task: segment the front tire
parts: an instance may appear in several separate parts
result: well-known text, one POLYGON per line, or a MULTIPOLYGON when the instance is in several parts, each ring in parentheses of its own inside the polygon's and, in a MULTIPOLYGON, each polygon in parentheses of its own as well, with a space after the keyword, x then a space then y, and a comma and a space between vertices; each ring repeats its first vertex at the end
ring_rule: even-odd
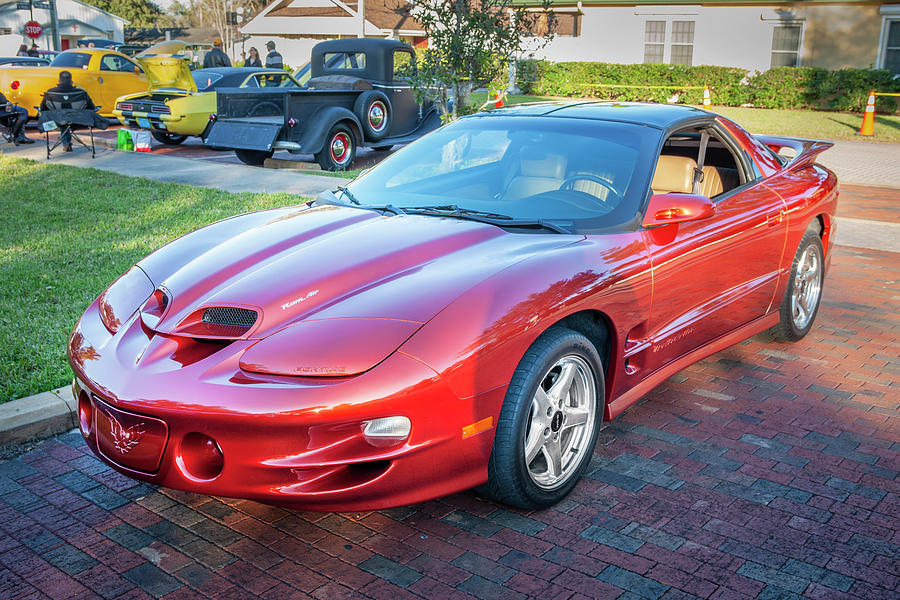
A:
POLYGON ((500 412, 494 443, 488 467, 488 481, 482 489, 488 495, 501 502, 525 509, 545 508, 562 500, 577 483, 592 458, 605 406, 605 389, 601 359, 596 349, 586 337, 570 329, 555 326, 545 332, 526 352, 514 373, 500 412))
POLYGON ((166 132, 151 130, 151 135, 158 141, 166 145, 178 145, 184 142, 188 136, 184 135, 177 135, 166 132))
POLYGON ((798 341, 807 335, 812 326, 820 306, 824 276, 824 252, 820 237, 813 227, 804 233, 794 258, 786 292, 780 307, 780 322, 769 330, 771 336, 777 341, 790 342, 798 341))
POLYGON ((332 171, 343 171, 350 167, 355 157, 356 147, 355 137, 349 127, 340 122, 332 127, 325 139, 325 144, 320 152, 315 154, 315 159, 323 170, 332 171))
POLYGON ((245 164, 253 166, 262 166, 267 158, 271 158, 273 154, 273 151, 265 151, 241 149, 235 149, 235 152, 238 158, 245 164))

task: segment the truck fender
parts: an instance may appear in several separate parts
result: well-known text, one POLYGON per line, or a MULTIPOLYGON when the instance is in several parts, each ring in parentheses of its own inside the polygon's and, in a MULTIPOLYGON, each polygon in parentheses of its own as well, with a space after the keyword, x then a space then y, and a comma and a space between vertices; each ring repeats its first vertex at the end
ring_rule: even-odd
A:
POLYGON ((327 106, 313 114, 305 125, 303 134, 299 142, 303 152, 314 154, 320 152, 325 143, 327 134, 336 123, 343 121, 347 121, 355 137, 357 146, 363 142, 362 130, 358 118, 349 109, 338 106, 327 106))

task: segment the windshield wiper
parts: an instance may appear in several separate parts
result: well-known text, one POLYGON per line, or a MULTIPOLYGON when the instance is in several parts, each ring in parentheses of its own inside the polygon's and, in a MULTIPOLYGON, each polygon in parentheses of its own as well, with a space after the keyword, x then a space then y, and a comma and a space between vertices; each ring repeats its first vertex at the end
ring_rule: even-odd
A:
MULTIPOLYGON (((390 204, 382 205, 365 205, 360 203, 352 193, 346 188, 342 186, 338 186, 338 190, 351 202, 354 208, 377 211, 378 212, 389 212, 395 215, 401 215, 406 213, 404 211, 390 204)), ((347 207, 348 204, 341 202, 335 194, 329 190, 325 190, 317 196, 315 203, 322 205, 330 205, 347 207)))
POLYGON ((433 206, 403 207, 405 212, 415 214, 433 214, 443 216, 448 216, 476 221, 503 227, 534 227, 548 229, 558 233, 567 234, 572 233, 560 226, 548 221, 540 219, 518 219, 504 214, 465 208, 454 205, 438 205, 433 206))
POLYGON ((336 186, 336 189, 340 191, 343 195, 347 197, 350 202, 355 205, 362 205, 358 200, 346 186, 342 186, 338 185, 340 186, 336 186))
POLYGON ((428 206, 406 207, 403 209, 409 213, 425 213, 423 214, 434 213, 443 214, 448 213, 458 216, 477 216, 495 219, 513 220, 514 218, 508 215, 503 214, 460 207, 457 205, 432 205, 428 206))

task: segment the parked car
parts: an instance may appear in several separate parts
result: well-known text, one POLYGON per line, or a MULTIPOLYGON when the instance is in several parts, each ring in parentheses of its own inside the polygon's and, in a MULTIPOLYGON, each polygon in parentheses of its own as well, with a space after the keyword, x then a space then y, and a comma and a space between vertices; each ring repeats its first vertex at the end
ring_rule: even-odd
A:
POLYGON ((126 126, 147 129, 160 142, 172 145, 180 144, 190 136, 205 138, 211 124, 210 115, 216 111, 217 90, 221 88, 299 88, 299 84, 286 71, 259 68, 229 67, 190 70, 188 61, 173 51, 173 55, 158 59, 138 54, 136 58, 142 59, 150 84, 150 91, 126 95, 117 99, 114 115, 126 126))
POLYGON ((404 74, 410 63, 415 64, 415 53, 407 44, 393 40, 349 38, 322 42, 313 47, 310 65, 311 76, 303 89, 219 90, 215 120, 205 143, 219 148, 233 148, 242 162, 259 166, 277 150, 313 154, 321 167, 327 170, 343 170, 351 166, 358 146, 368 146, 383 149, 414 140, 441 125, 438 112, 431 103, 417 104, 413 91, 404 74))
POLYGON ((0 67, 25 66, 49 66, 50 60, 38 57, 16 56, 14 57, 0 57, 0 67))
POLYGON ((104 38, 85 38, 77 40, 76 45, 77 48, 91 48, 89 47, 104 49, 114 50, 118 51, 120 47, 125 44, 116 41, 104 38))
POLYGON ((147 89, 147 79, 140 64, 114 50, 96 49, 86 49, 66 50, 57 55, 49 66, 25 67, 12 67, 0 69, 0 90, 12 101, 29 110, 30 116, 36 116, 44 92, 57 85, 60 71, 67 70, 71 72, 74 84, 86 90, 96 105, 100 106, 100 115, 111 117, 116 98, 123 95, 147 89))
POLYGON ((531 509, 559 502, 576 484, 591 459, 602 420, 614 418, 680 369, 765 329, 784 342, 802 339, 813 326, 834 241, 837 179, 814 160, 831 143, 751 135, 724 117, 686 106, 597 102, 561 102, 511 107, 463 118, 402 148, 347 186, 325 193, 310 207, 304 204, 232 217, 184 236, 138 262, 91 304, 74 329, 67 348, 81 430, 92 451, 127 476, 172 488, 322 510, 366 510, 423 501, 476 486, 502 502, 531 509), (783 147, 797 153, 790 161, 778 155, 783 147))

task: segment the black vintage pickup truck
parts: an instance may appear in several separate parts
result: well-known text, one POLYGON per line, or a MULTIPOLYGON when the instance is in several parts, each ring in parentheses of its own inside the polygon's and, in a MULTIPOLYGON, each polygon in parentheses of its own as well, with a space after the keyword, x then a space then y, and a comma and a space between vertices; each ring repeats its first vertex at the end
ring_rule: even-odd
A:
POLYGON ((353 162, 357 147, 365 146, 382 149, 411 141, 440 126, 440 116, 433 103, 418 104, 404 74, 415 66, 415 55, 411 47, 401 42, 381 39, 342 39, 322 42, 313 47, 311 59, 311 76, 305 88, 226 89, 218 91, 217 112, 210 117, 214 122, 205 143, 210 146, 235 150, 238 157, 246 164, 260 165, 278 149, 297 154, 313 154, 321 167, 327 170, 345 170, 353 162))

